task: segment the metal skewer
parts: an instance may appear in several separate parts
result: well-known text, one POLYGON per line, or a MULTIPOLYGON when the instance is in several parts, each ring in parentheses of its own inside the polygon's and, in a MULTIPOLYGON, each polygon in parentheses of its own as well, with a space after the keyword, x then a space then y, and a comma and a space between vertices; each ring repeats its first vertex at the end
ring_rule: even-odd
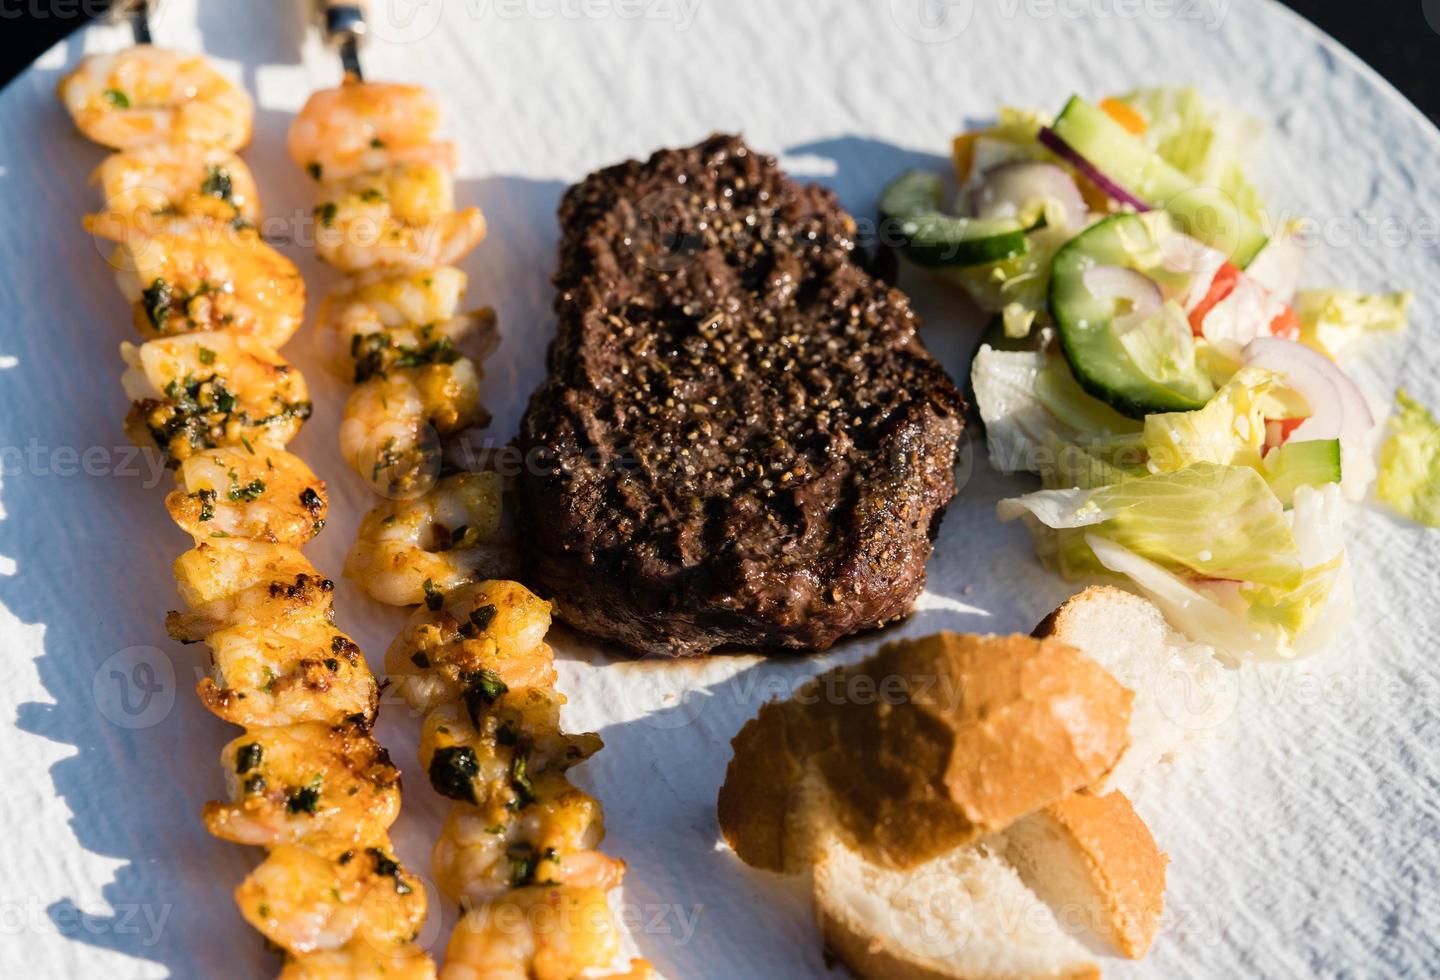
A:
POLYGON ((130 24, 136 45, 148 45, 152 43, 150 24, 150 13, 157 0, 117 0, 112 8, 112 16, 118 21, 126 21, 130 24))
POLYGON ((363 80, 363 72, 359 56, 360 45, 368 34, 363 2, 341 2, 337 0, 316 0, 318 16, 326 41, 337 48, 345 74, 358 80, 363 80))

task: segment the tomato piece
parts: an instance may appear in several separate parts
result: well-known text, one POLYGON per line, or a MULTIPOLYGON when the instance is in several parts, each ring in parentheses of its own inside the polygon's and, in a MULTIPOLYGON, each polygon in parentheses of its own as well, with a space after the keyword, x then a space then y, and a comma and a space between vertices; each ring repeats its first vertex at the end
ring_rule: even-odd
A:
POLYGON ((1265 445, 1268 450, 1284 444, 1298 427, 1305 422, 1306 418, 1296 418, 1294 419, 1266 419, 1266 434, 1265 445))
POLYGON ((1301 322, 1294 309, 1287 305, 1282 313, 1277 316, 1271 321, 1270 330, 1273 336, 1295 341, 1299 340, 1301 332, 1301 322))
POLYGON ((1201 336, 1204 319, 1212 309, 1234 291, 1241 275, 1241 270, 1233 264, 1226 262, 1216 271, 1206 295, 1189 314, 1189 320, 1194 336, 1201 336))

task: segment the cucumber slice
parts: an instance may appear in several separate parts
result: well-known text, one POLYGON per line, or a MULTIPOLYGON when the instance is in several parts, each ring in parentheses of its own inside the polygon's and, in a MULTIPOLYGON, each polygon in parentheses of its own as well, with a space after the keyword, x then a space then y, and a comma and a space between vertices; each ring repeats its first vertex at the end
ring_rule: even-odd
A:
POLYGON ((1269 240, 1258 222, 1241 212, 1237 205, 1220 188, 1201 186, 1155 153, 1100 108, 1077 96, 1072 97, 1050 129, 1101 173, 1144 202, 1171 213, 1183 232, 1226 254, 1234 264, 1243 268, 1254 258, 1269 240))
POLYGON ((1271 488, 1284 505, 1292 506, 1294 491, 1301 485, 1314 486, 1341 482, 1341 448, 1339 439, 1287 442, 1267 456, 1264 463, 1264 475, 1271 488))
POLYGON ((941 207, 945 181, 940 175, 922 171, 910 171, 895 179, 884 191, 878 204, 885 237, 898 232, 904 254, 917 264, 929 267, 956 267, 986 264, 1015 258, 1026 253, 1025 226, 1015 219, 985 219, 957 217, 943 213, 941 207))
POLYGON ((1052 265, 1048 305, 1066 357, 1077 380, 1088 393, 1134 419, 1153 413, 1196 410, 1208 401, 1196 393, 1173 388, 1139 371, 1114 327, 1115 301, 1094 297, 1083 281, 1084 270, 1098 266, 1134 267, 1133 248, 1152 239, 1144 220, 1136 214, 1120 214, 1101 220, 1062 247, 1052 265))

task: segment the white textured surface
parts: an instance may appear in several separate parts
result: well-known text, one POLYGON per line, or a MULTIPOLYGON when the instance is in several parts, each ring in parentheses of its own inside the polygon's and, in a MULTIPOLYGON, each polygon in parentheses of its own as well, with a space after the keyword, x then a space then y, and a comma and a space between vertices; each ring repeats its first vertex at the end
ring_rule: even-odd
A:
MULTIPOLYGON (((1440 135, 1352 57, 1276 6, 1251 0, 1231 4, 955 2, 930 42, 909 36, 917 0, 782 3, 770 0, 455 2, 403 5, 417 19, 366 54, 371 75, 440 86, 463 154, 460 198, 486 209, 491 237, 467 262, 474 298, 499 308, 505 342, 489 369, 496 442, 511 435, 549 339, 555 205, 563 186, 597 166, 730 128, 829 184, 862 216, 889 174, 943 152, 961 124, 987 117, 999 101, 1057 108, 1071 90, 1096 95, 1142 83, 1193 81, 1274 124, 1260 177, 1274 207, 1318 218, 1334 245, 1313 250, 1308 282, 1419 291, 1409 334, 1371 350, 1359 377, 1381 399, 1398 381, 1440 406, 1436 367, 1440 135)), ((85 179, 101 152, 74 136, 50 94, 61 71, 86 51, 125 43, 115 31, 91 30, 54 50, 0 95, 0 442, 5 449, 0 550, 0 716, 0 971, 7 975, 132 977, 269 974, 274 964, 228 900, 256 853, 207 838, 195 814, 221 784, 214 760, 230 729, 204 714, 190 692, 198 654, 165 641, 162 614, 175 603, 167 566, 186 545, 144 477, 99 472, 123 444, 116 344, 130 333, 125 310, 77 220, 95 201, 85 179), (134 645, 154 645, 158 674, 150 727, 127 729, 109 656, 134 645), (95 475, 57 475, 71 461, 56 447, 101 448, 86 459, 95 475)), ((1148 779, 1137 804, 1172 857, 1167 927, 1144 964, 1106 963, 1120 976, 1432 976, 1439 972, 1440 692, 1436 667, 1440 537, 1364 511, 1350 534, 1360 582, 1359 621, 1312 670, 1235 677, 1233 712, 1202 749, 1148 779)), ((802 887, 743 868, 718 845, 712 806, 734 732, 765 698, 832 662, 860 658, 880 641, 867 636, 822 659, 766 664, 745 656, 696 663, 607 665, 575 641, 559 642, 572 726, 598 728, 609 747, 583 770, 608 809, 610 849, 631 862, 625 894, 638 947, 670 977, 821 977, 825 972, 802 887)), ((297 4, 204 4, 175 0, 156 29, 160 44, 202 48, 226 62, 260 98, 256 144, 247 151, 271 216, 307 215, 308 189, 281 152, 288 117, 312 88, 336 81, 334 60, 302 37, 297 4)), ((994 478, 981 464, 945 521, 921 610, 892 636, 937 630, 1025 631, 1070 590, 1034 565, 1023 530, 994 524, 993 500, 1023 485, 994 478)), ((303 334, 288 348, 312 380, 318 413, 295 446, 332 485, 333 521, 310 554, 333 573, 368 500, 333 451, 341 389, 313 369, 303 334)), ((424 872, 441 808, 413 767, 415 720, 391 703, 379 731, 410 778, 396 837, 409 864, 424 872)), ((930 342, 953 372, 962 371, 974 324, 953 295, 911 280, 930 342)), ((340 617, 377 663, 397 621, 343 584, 340 617)), ((316 297, 334 279, 296 251, 316 297)), ((426 940, 454 922, 450 908, 433 918, 426 940)))

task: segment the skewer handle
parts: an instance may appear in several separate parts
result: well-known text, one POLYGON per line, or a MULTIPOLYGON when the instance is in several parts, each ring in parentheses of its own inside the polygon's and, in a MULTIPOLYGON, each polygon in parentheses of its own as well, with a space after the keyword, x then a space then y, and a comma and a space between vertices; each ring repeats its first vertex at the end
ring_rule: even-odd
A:
POLYGON ((359 46, 369 34, 365 16, 365 4, 360 0, 314 0, 317 17, 327 42, 333 45, 338 49, 345 72, 358 78, 363 78, 359 57, 359 46))
POLYGON ((111 15, 114 20, 128 22, 131 26, 136 44, 151 44, 150 18, 158 5, 159 0, 115 0, 111 8, 111 15))

